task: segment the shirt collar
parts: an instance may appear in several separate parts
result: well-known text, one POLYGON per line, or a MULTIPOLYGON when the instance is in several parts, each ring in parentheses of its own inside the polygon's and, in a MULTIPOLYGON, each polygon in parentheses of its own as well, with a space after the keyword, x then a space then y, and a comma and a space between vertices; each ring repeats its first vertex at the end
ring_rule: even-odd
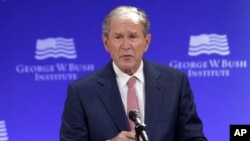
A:
MULTIPOLYGON (((126 86, 127 81, 128 81, 131 76, 130 76, 127 74, 121 71, 118 67, 114 62, 113 60, 112 65, 113 63, 113 68, 115 72, 117 80, 118 80, 122 87, 126 86)), ((138 80, 142 83, 144 83, 144 79, 143 66, 143 61, 141 61, 141 63, 138 69, 132 76, 135 76, 137 79, 138 80)))

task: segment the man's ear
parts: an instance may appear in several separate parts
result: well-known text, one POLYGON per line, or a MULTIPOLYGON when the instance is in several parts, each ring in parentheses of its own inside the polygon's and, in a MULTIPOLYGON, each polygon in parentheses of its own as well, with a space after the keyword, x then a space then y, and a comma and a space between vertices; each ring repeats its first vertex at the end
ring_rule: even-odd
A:
POLYGON ((108 43, 108 37, 103 35, 102 36, 103 45, 104 45, 106 51, 109 52, 108 43))
POLYGON ((146 45, 144 51, 145 52, 148 50, 150 42, 151 42, 151 34, 147 34, 145 38, 145 43, 146 45))

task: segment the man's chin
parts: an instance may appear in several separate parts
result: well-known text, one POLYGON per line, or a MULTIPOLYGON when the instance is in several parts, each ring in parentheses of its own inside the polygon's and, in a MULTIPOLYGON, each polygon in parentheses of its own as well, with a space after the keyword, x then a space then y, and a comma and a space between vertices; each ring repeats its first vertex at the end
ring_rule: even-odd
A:
POLYGON ((130 64, 123 64, 120 69, 125 73, 126 73, 130 75, 134 74, 136 70, 134 67, 134 65, 130 64))

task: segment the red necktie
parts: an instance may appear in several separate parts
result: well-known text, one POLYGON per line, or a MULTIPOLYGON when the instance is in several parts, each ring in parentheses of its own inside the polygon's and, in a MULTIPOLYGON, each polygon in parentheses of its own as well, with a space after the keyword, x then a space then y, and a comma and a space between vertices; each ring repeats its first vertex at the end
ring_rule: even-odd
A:
MULTIPOLYGON (((138 100, 137 99, 135 87, 136 78, 137 77, 133 76, 128 80, 127 84, 128 88, 127 97, 127 114, 129 114, 130 111, 135 109, 139 111, 140 111, 139 108, 138 100)), ((135 130, 135 124, 129 119, 129 115, 128 118, 128 119, 131 130, 135 130)))

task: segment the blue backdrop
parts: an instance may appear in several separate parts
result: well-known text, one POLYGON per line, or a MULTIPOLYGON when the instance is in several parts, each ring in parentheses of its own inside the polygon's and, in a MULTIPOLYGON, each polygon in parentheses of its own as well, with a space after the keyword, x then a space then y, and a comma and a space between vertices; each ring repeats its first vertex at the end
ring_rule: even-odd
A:
POLYGON ((119 5, 131 5, 139 7, 147 12, 151 21, 151 27, 152 41, 149 49, 144 58, 163 64, 172 66, 185 72, 189 77, 194 93, 199 114, 203 121, 205 134, 210 141, 229 141, 229 124, 250 124, 250 89, 249 84, 250 72, 248 64, 250 57, 250 1, 246 0, 194 0, 190 1, 178 0, 152 1, 126 0, 114 1, 56 0, 0 0, 0 45, 1 49, 0 62, 1 69, 0 90, 0 141, 54 141, 59 140, 59 131, 61 120, 61 115, 66 94, 67 85, 74 80, 101 67, 110 60, 109 54, 106 53, 101 40, 101 27, 103 18, 110 10, 119 5))

